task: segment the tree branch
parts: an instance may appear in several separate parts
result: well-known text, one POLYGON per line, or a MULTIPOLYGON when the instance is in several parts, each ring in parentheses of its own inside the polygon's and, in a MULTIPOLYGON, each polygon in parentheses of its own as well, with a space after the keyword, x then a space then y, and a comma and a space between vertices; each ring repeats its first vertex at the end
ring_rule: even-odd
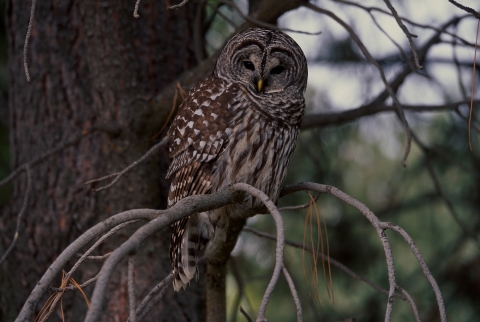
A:
POLYGON ((85 185, 97 182, 113 177, 116 177, 112 182, 105 186, 99 188, 93 189, 94 192, 98 192, 109 188, 116 184, 124 175, 128 173, 132 170, 138 165, 153 155, 162 147, 168 143, 168 137, 166 137, 156 144, 148 151, 138 160, 134 162, 120 172, 112 174, 96 179, 90 180, 84 183, 85 185))
MULTIPOLYGON (((321 127, 344 124, 355 120, 365 116, 369 116, 381 113, 390 112, 396 112, 397 110, 395 106, 387 105, 383 103, 378 103, 376 104, 367 104, 354 109, 340 112, 326 113, 310 114, 305 117, 302 123, 302 130, 305 130, 317 127, 321 127)), ((403 105, 403 110, 411 112, 432 112, 455 111, 459 106, 470 103, 465 101, 459 101, 461 102, 449 103, 442 105, 403 105)), ((480 106, 480 100, 474 101, 474 106, 480 106)))
MULTIPOLYGON (((340 262, 328 256, 326 256, 321 252, 317 252, 317 255, 321 257, 323 261, 328 261, 334 266, 338 268, 338 269, 354 279, 364 282, 369 285, 376 290, 381 293, 388 296, 388 291, 382 288, 367 278, 359 275, 346 266, 340 262)), ((244 227, 243 231, 252 233, 258 236, 271 240, 276 240, 276 237, 270 234, 263 232, 257 230, 250 227, 244 227)), ((295 248, 301 249, 313 254, 313 250, 309 247, 289 240, 285 240, 285 244, 291 246, 295 248)), ((394 295, 403 301, 407 299, 397 294, 394 295)))
POLYGON ((479 19, 480 21, 480 13, 469 7, 462 5, 456 1, 454 0, 448 0, 449 2, 453 4, 457 7, 475 16, 475 18, 479 19))
POLYGON ((422 69, 424 68, 420 65, 417 52, 413 42, 412 37, 416 38, 419 36, 410 33, 407 28, 399 17, 398 14, 395 9, 392 5, 389 0, 384 0, 385 3, 392 13, 393 16, 402 30, 406 36, 409 42, 412 53, 414 58, 415 65, 418 69, 422 69))
POLYGON ((425 276, 429 281, 436 296, 441 319, 442 322, 446 322, 446 316, 443 298, 436 282, 429 270, 420 252, 408 234, 401 228, 393 224, 380 221, 371 210, 362 203, 334 187, 315 183, 298 183, 300 184, 291 185, 284 188, 281 195, 292 193, 296 191, 311 190, 330 194, 360 211, 370 222, 376 230, 378 234, 383 246, 387 264, 389 280, 389 296, 385 316, 385 322, 390 321, 393 307, 395 290, 398 285, 396 281, 393 255, 387 238, 385 233, 385 229, 390 229, 396 231, 406 240, 417 259, 422 269, 425 276))
POLYGON ((0 259, 0 265, 4 261, 14 248, 19 237, 21 226, 21 222, 24 214, 26 210, 28 204, 31 191, 31 178, 30 167, 27 163, 25 170, 26 168, 27 178, 27 186, 22 204, 21 210, 17 216, 17 220, 16 227, 13 239, 10 245, 6 251, 0 259))
POLYGON ((397 110, 397 114, 401 122, 404 127, 407 134, 407 142, 404 154, 401 162, 404 167, 406 166, 406 160, 409 154, 411 146, 411 139, 412 141, 411 131, 408 123, 405 117, 403 108, 398 99, 396 93, 390 85, 386 78, 383 68, 381 66, 371 55, 368 50, 360 39, 349 25, 332 12, 321 8, 309 3, 303 5, 312 10, 317 12, 328 16, 334 20, 342 26, 349 34, 352 39, 357 45, 362 52, 366 59, 371 62, 372 65, 376 67, 378 71, 386 89, 392 99, 397 110))
POLYGON ((296 307, 297 315, 297 321, 299 322, 303 321, 302 314, 301 303, 299 297, 292 279, 287 270, 285 267, 282 267, 282 272, 286 279, 290 289, 296 307))

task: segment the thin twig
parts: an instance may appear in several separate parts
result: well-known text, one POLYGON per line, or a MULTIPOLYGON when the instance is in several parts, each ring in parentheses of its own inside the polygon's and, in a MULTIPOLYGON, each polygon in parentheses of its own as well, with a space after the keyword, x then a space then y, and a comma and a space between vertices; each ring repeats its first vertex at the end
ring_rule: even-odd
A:
POLYGON ((149 313, 161 300, 167 289, 167 287, 165 287, 161 289, 159 293, 148 305, 142 313, 138 318, 138 322, 141 322, 149 313))
MULTIPOLYGON (((423 24, 415 22, 405 17, 398 16, 401 20, 414 26, 421 28, 433 30, 437 32, 441 32, 451 36, 456 39, 460 40, 464 44, 474 46, 471 43, 455 34, 448 32, 450 31, 440 29, 427 24, 423 24)), ((387 15, 392 16, 392 13, 388 11, 381 8, 372 6, 368 7, 364 6, 359 3, 349 1, 345 0, 334 0, 337 2, 356 7, 364 10, 371 14, 372 11, 376 11, 387 15)), ((458 17, 461 19, 470 15, 466 15, 463 17, 458 17)))
POLYGON ((109 188, 116 184, 124 175, 128 173, 132 170, 138 165, 147 159, 159 150, 163 146, 168 142, 168 137, 166 137, 155 145, 139 159, 131 164, 123 170, 114 174, 108 175, 101 178, 91 180, 86 182, 85 184, 101 181, 108 178, 115 176, 115 178, 112 182, 105 186, 99 188, 93 189, 94 192, 98 192, 109 188))
POLYGON ((253 322, 253 321, 246 311, 244 310, 242 306, 240 306, 239 309, 240 311, 244 316, 247 320, 249 322, 253 322))
MULTIPOLYGON (((143 315, 145 315, 141 312, 144 310, 147 305, 156 294, 164 289, 169 285, 170 285, 173 279, 173 272, 171 272, 168 276, 155 286, 145 297, 140 304, 136 309, 136 313, 139 317, 139 321, 141 321, 143 315)), ((128 321, 126 322, 131 322, 130 317, 128 321)))
MULTIPOLYGON (((436 175, 432 166, 431 161, 428 155, 428 150, 424 150, 426 158, 426 167, 429 174, 434 184, 435 189, 442 199, 452 215, 452 216, 462 230, 472 238, 476 241, 476 246, 480 249, 480 240, 474 232, 470 228, 470 227, 461 220, 459 215, 455 209, 451 201, 447 197, 443 191, 440 183, 436 175)), ((417 138, 416 142, 418 143, 420 142, 417 138)))
MULTIPOLYGON (((64 274, 63 279, 62 286, 60 287, 61 291, 57 293, 53 301, 49 306, 49 310, 46 315, 44 315, 41 321, 45 321, 50 315, 52 313, 58 302, 62 298, 65 291, 65 287, 67 283, 70 279, 72 275, 89 254, 94 251, 97 246, 99 245, 106 239, 122 228, 139 220, 132 220, 127 222, 120 224, 112 229, 107 233, 97 240, 78 261, 73 266, 68 273, 64 274)), ((97 275, 94 279, 98 279, 98 273, 97 275)))
POLYGON ((285 241, 283 220, 280 213, 274 204, 265 193, 254 187, 245 183, 236 183, 230 188, 246 192, 262 201, 267 208, 274 219, 276 225, 277 231, 276 260, 273 274, 262 299, 257 319, 257 322, 262 322, 267 321, 265 314, 269 299, 277 282, 282 270, 284 258, 284 241, 285 241))
POLYGON ((222 12, 221 13, 220 8, 212 4, 208 3, 207 4, 211 9, 215 11, 215 13, 221 17, 224 20, 235 30, 239 27, 227 16, 222 12))
POLYGON ((391 321, 391 317, 394 299, 395 290, 398 285, 396 282, 394 262, 392 251, 385 233, 385 229, 391 229, 401 234, 404 239, 406 240, 420 265, 426 278, 427 278, 431 285, 436 297, 439 309, 441 321, 446 322, 445 308, 441 292, 435 280, 429 270, 419 250, 406 232, 398 226, 380 221, 376 215, 367 207, 364 204, 348 195, 337 188, 330 186, 313 183, 300 183, 285 187, 282 191, 281 195, 285 195, 297 191, 311 190, 323 193, 328 193, 360 211, 370 222, 374 227, 381 240, 386 258, 389 283, 389 294, 385 316, 385 322, 391 321))
POLYGON ((413 69, 415 69, 415 67, 403 49, 389 34, 389 33, 384 30, 378 22, 376 18, 374 16, 370 11, 367 11, 371 18, 373 22, 382 33, 396 46, 406 63, 413 69))
POLYGON ((27 186, 22 204, 21 210, 17 216, 16 230, 15 231, 14 237, 10 245, 6 251, 3 255, 0 260, 0 265, 4 261, 13 249, 19 237, 21 227, 21 223, 22 219, 27 207, 31 191, 31 176, 30 169, 29 165, 26 166, 27 180, 27 186))
POLYGON ((393 101, 394 105, 397 109, 397 115, 399 116, 400 120, 404 127, 407 134, 407 142, 403 157, 401 162, 404 167, 406 166, 406 160, 409 154, 411 146, 412 136, 410 128, 407 120, 406 120, 403 108, 398 99, 394 91, 388 82, 386 76, 382 67, 371 55, 363 43, 350 26, 336 15, 332 12, 316 6, 310 3, 305 3, 304 6, 310 9, 319 13, 327 15, 338 23, 346 30, 362 52, 367 60, 371 62, 378 70, 385 87, 393 101))
POLYGON ((177 9, 187 4, 189 0, 183 0, 180 4, 169 6, 168 5, 168 9, 177 9))
MULTIPOLYGON (((325 261, 330 261, 331 264, 349 276, 357 280, 362 281, 369 285, 376 290, 381 293, 388 296, 388 291, 382 288, 367 278, 359 275, 338 261, 330 257, 325 256, 323 253, 319 252, 317 254, 325 261)), ((276 240, 276 237, 270 234, 263 232, 257 230, 250 227, 244 227, 243 231, 252 233, 260 237, 272 240, 276 240)), ((310 253, 313 253, 313 250, 309 247, 286 239, 285 244, 296 248, 304 250, 310 253)), ((406 300, 407 299, 396 293, 396 297, 402 300, 406 300)))
MULTIPOLYGON (((50 287, 48 289, 54 292, 60 292, 77 290, 78 288, 78 287, 74 285, 70 285, 70 286, 62 288, 50 287)), ((98 279, 98 272, 95 276, 89 279, 80 285, 78 285, 82 288, 86 288, 85 287, 90 285, 98 279)))
POLYGON ((135 259, 135 255, 131 255, 130 257, 129 255, 128 266, 128 287, 129 303, 129 307, 130 315, 129 320, 132 322, 136 322, 137 319, 136 314, 135 288, 134 275, 135 259))
MULTIPOLYGON (((97 256, 88 256, 84 259, 87 260, 98 261, 102 261, 109 257, 111 253, 112 252, 109 252, 103 255, 97 256)), ((75 254, 79 257, 81 257, 84 255, 80 253, 75 254)))
POLYGON ((411 33, 409 31, 400 18, 396 10, 392 5, 389 0, 384 0, 387 6, 390 10, 397 23, 405 34, 409 42, 412 53, 414 58, 415 65, 419 70, 423 69, 419 62, 417 51, 413 42, 412 37, 417 38, 418 36, 411 33))
MULTIPOLYGON (((308 202, 310 203, 306 203, 302 205, 292 206, 287 206, 279 208, 278 209, 279 211, 292 210, 299 210, 307 208, 310 206, 312 201, 308 202)), ((316 202, 320 196, 322 194, 318 193, 313 200, 313 202, 316 202)))
POLYGON ((287 270, 285 267, 282 267, 282 272, 286 279, 290 289, 296 307, 297 315, 297 321, 299 322, 303 321, 301 303, 299 297, 292 279, 287 270))
POLYGON ((419 264, 424 274, 430 283, 436 297, 440 313, 440 317, 442 322, 446 322, 447 318, 444 304, 440 289, 438 285, 430 271, 424 259, 414 241, 404 229, 392 223, 386 222, 381 222, 381 228, 386 229, 390 229, 400 234, 409 245, 419 264))
POLYGON ((476 39, 474 54, 474 58, 472 74, 472 79, 471 83, 472 87, 471 92, 471 96, 470 109, 468 125, 468 139, 470 151, 472 151, 473 150, 471 142, 471 125, 473 109, 474 94, 475 84, 475 77, 476 61, 476 57, 478 45, 478 37, 480 26, 480 18, 477 24, 476 39))
POLYGON ((141 16, 138 13, 139 5, 141 1, 142 0, 137 0, 135 4, 134 12, 133 15, 135 18, 139 18, 141 16))
POLYGON ((125 222, 136 219, 151 220, 159 215, 161 211, 150 209, 136 209, 127 211, 114 215, 99 223, 85 232, 68 246, 55 260, 45 272, 41 279, 36 284, 28 299, 23 306, 15 321, 29 321, 34 312, 35 308, 49 286, 62 270, 62 269, 73 256, 81 249, 87 245, 95 238, 113 228, 125 222))
POLYGON ((85 132, 76 136, 70 140, 61 143, 56 147, 42 154, 36 158, 30 161, 23 164, 17 168, 8 176, 0 182, 0 186, 4 186, 15 178, 29 167, 31 169, 49 157, 54 155, 68 147, 73 145, 79 142, 83 138, 91 132, 85 131, 85 132))
POLYGON ((120 224, 114 227, 109 231, 97 240, 80 258, 74 265, 67 274, 65 278, 69 278, 76 270, 80 265, 89 255, 91 253, 105 240, 107 239, 118 231, 126 226, 134 223, 138 221, 138 219, 134 220, 131 220, 120 224))
MULTIPOLYGON (((306 115, 306 116, 302 123, 302 130, 318 127, 322 127, 342 124, 354 121, 362 117, 374 115, 382 113, 392 112, 396 112, 396 107, 394 106, 381 103, 376 104, 368 104, 352 109, 340 112, 326 113, 319 113, 306 115)), ((468 101, 458 101, 460 102, 449 103, 441 105, 402 105, 405 111, 418 113, 431 112, 456 111, 460 105, 468 104, 468 101)), ((479 100, 474 101, 474 105, 480 104, 479 100)))
POLYGON ((416 305, 413 299, 408 292, 398 285, 397 284, 396 290, 402 294, 403 294, 410 304, 414 313, 414 314, 416 321, 417 322, 421 322, 421 319, 416 305))
POLYGON ((29 82, 31 81, 30 73, 29 73, 27 57, 29 39, 30 39, 33 26, 36 4, 37 0, 32 0, 30 16, 26 35, 24 45, 23 57, 24 69, 28 83, 29 82))
POLYGON ((448 0, 448 1, 456 6, 461 9, 469 13, 473 14, 476 18, 480 20, 480 13, 469 7, 462 5, 454 0, 448 0))

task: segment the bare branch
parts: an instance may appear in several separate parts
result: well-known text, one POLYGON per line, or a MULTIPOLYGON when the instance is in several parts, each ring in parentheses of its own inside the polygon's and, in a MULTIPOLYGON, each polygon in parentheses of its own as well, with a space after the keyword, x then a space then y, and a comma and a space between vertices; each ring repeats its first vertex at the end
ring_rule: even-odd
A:
POLYGON ((0 186, 3 186, 10 182, 29 167, 31 169, 48 158, 58 153, 66 148, 71 146, 79 142, 83 138, 91 132, 86 131, 83 133, 75 136, 70 140, 63 142, 56 147, 42 154, 36 158, 22 165, 17 168, 8 176, 0 182, 0 186))
POLYGON ((231 26, 235 30, 239 27, 227 16, 221 12, 219 7, 214 5, 210 3, 207 3, 207 4, 211 9, 231 26))
POLYGON ((129 256, 128 265, 128 284, 129 304, 129 308, 130 314, 129 321, 134 322, 136 322, 137 317, 136 316, 135 286, 134 279, 134 265, 135 257, 136 256, 133 255, 129 256))
POLYGON ((242 306, 241 305, 239 309, 240 311, 244 316, 247 320, 249 322, 253 322, 253 321, 246 311, 244 310, 242 306))
POLYGON ((138 13, 139 5, 141 1, 142 0, 137 0, 135 4, 134 12, 133 15, 135 18, 139 18, 141 16, 138 13))
MULTIPOLYGON (((453 33, 435 27, 427 24, 423 24, 415 22, 405 17, 398 16, 401 20, 414 26, 421 28, 433 30, 438 32, 447 34, 459 40, 464 44, 468 44, 469 46, 473 46, 473 44, 453 33)), ((334 0, 337 2, 341 3, 362 9, 369 13, 374 11, 391 16, 392 16, 392 13, 388 11, 381 8, 372 6, 368 7, 362 5, 358 3, 345 0, 334 0)), ((454 19, 460 20, 470 15, 466 15, 461 17, 455 17, 454 19)))
MULTIPOLYGON (((307 208, 311 205, 312 199, 311 202, 303 204, 304 205, 291 206, 287 206, 279 208, 278 209, 279 211, 292 210, 299 210, 307 208)), ((319 193, 314 197, 313 202, 316 202, 318 199, 320 195, 320 193, 319 193)))
POLYGON ((270 29, 296 33, 310 35, 319 35, 323 32, 317 32, 313 33, 304 31, 296 30, 285 28, 281 28, 276 25, 268 23, 265 22, 258 19, 256 19, 251 16, 244 14, 240 9, 234 2, 226 0, 219 0, 220 3, 223 3, 229 6, 235 10, 242 18, 248 21, 253 23, 258 26, 270 29))
POLYGON ((37 0, 32 0, 31 8, 30 17, 28 25, 27 32, 24 43, 23 59, 24 67, 25 74, 28 82, 30 82, 31 78, 29 73, 27 57, 29 39, 30 39, 33 26, 36 4, 37 0))
POLYGON ((27 179, 27 186, 22 204, 21 210, 17 216, 17 220, 15 232, 14 237, 10 245, 6 251, 0 259, 0 265, 4 261, 13 249, 14 248, 19 237, 21 227, 21 223, 23 216, 26 211, 26 209, 28 204, 31 191, 31 178, 30 167, 27 163, 26 167, 27 179))
MULTIPOLYGON (((110 252, 100 256, 88 256, 84 259, 87 260, 98 261, 102 261, 109 257, 111 253, 112 252, 110 252)), ((75 254, 79 257, 81 257, 84 255, 80 253, 75 254)))
MULTIPOLYGON (((142 301, 136 310, 136 313, 139 317, 138 321, 141 321, 146 314, 151 310, 149 308, 145 309, 147 305, 157 293, 164 290, 167 286, 171 284, 173 280, 173 272, 171 272, 168 276, 155 286, 147 295, 142 301), (141 312, 144 311, 143 313, 141 312)), ((130 317, 127 321, 127 322, 131 322, 131 321, 130 317)))
POLYGON ((327 15, 341 25, 350 35, 364 55, 366 59, 372 63, 378 70, 385 87, 393 101, 395 106, 397 109, 397 113, 406 131, 407 135, 407 142, 404 154, 401 161, 403 166, 406 167, 406 160, 409 154, 411 146, 411 139, 412 141, 411 131, 408 123, 405 117, 403 108, 398 99, 395 92, 390 85, 387 80, 384 72, 381 66, 371 55, 363 43, 350 26, 336 15, 332 12, 318 7, 309 3, 304 4, 304 6, 310 9, 319 13, 327 15))
POLYGON ((277 282, 283 266, 284 246, 284 241, 285 241, 283 220, 280 213, 273 202, 268 197, 265 193, 245 183, 237 183, 231 186, 233 189, 237 189, 248 193, 262 201, 268 209, 275 221, 277 230, 277 234, 276 257, 274 271, 271 278, 264 295, 259 310, 257 321, 260 322, 267 321, 265 314, 269 299, 277 282))
POLYGON ((134 223, 138 221, 138 219, 134 220, 131 220, 120 224, 114 227, 107 233, 97 240, 80 258, 74 265, 66 275, 67 280, 73 274, 83 261, 87 258, 89 254, 93 252, 103 241, 107 239, 118 231, 126 226, 134 223))
POLYGON ((66 264, 78 251, 89 243, 93 239, 112 228, 130 220, 141 219, 146 220, 150 220, 159 215, 162 211, 147 209, 137 209, 120 213, 112 216, 89 229, 68 246, 56 259, 38 282, 23 307, 15 321, 24 321, 29 320, 34 311, 36 306, 45 292, 47 288, 58 275, 66 264))
MULTIPOLYGON (((346 266, 340 262, 328 256, 326 256, 321 252, 317 252, 317 255, 321 257, 323 261, 328 261, 334 266, 349 276, 357 280, 362 281, 369 285, 373 288, 379 292, 388 296, 388 291, 382 288, 367 278, 359 275, 346 266)), ((263 232, 257 230, 250 227, 244 227, 243 231, 252 233, 260 237, 272 240, 276 240, 276 237, 270 234, 263 232)), ((303 249, 308 252, 313 254, 313 250, 309 247, 286 239, 285 244, 299 249, 303 249)), ((397 294, 394 295, 403 301, 407 299, 397 294)))
POLYGON ((169 6, 168 5, 168 9, 177 9, 187 4, 189 0, 183 0, 180 4, 169 6))
POLYGON ((297 191, 310 190, 330 194, 360 211, 370 222, 376 230, 379 236, 383 246, 387 264, 389 280, 389 297, 387 303, 387 307, 385 315, 385 320, 390 322, 394 299, 394 293, 397 286, 394 267, 394 263, 392 251, 385 233, 385 229, 391 229, 401 234, 410 246, 420 265, 426 278, 428 279, 433 289, 436 296, 442 322, 446 322, 446 317, 444 304, 442 296, 437 284, 430 272, 420 252, 408 234, 401 228, 393 224, 380 221, 371 210, 362 203, 334 187, 313 183, 298 183, 300 184, 291 185, 284 188, 281 195, 283 195, 297 191))
POLYGON ((408 292, 399 286, 397 284, 396 290, 401 293, 403 294, 410 304, 414 313, 414 314, 416 321, 417 322, 421 322, 421 321, 418 310, 414 301, 408 292))
POLYGON ((112 174, 96 179, 91 180, 86 182, 85 184, 88 184, 104 180, 115 176, 115 178, 112 182, 107 185, 93 190, 94 192, 98 192, 109 188, 116 184, 124 175, 128 173, 141 163, 157 152, 158 150, 168 142, 168 137, 166 137, 155 145, 139 159, 131 164, 120 172, 112 174))
POLYGON ((381 228, 386 229, 390 229, 400 234, 409 245, 419 264, 424 274, 427 278, 431 285, 436 297, 439 308, 441 321, 443 322, 447 321, 446 313, 443 300, 440 289, 423 258, 418 248, 413 240, 404 229, 392 223, 386 222, 381 222, 381 228))
POLYGON ((302 320, 303 322, 301 303, 299 297, 292 279, 287 270, 284 266, 282 269, 282 273, 283 273, 286 279, 290 289, 293 298, 295 303, 297 314, 297 321, 301 322, 302 320))
POLYGON ((456 1, 454 0, 448 0, 448 1, 456 6, 461 9, 475 16, 475 18, 479 19, 480 21, 480 13, 469 7, 462 5, 456 1))
MULTIPOLYGON (((396 112, 397 110, 395 106, 387 105, 383 103, 379 103, 375 104, 367 104, 354 109, 340 112, 311 114, 306 116, 302 123, 302 130, 309 129, 315 127, 321 127, 342 124, 353 121, 361 117, 374 115, 379 113, 392 112, 396 112)), ((461 102, 449 103, 442 105, 403 105, 403 110, 411 112, 432 112, 455 111, 459 106, 467 104, 469 103, 466 101, 459 101, 461 102)), ((474 101, 474 106, 480 106, 480 100, 474 101)))
POLYGON ((172 207, 163 211, 156 211, 157 217, 138 229, 132 236, 115 250, 104 263, 100 271, 98 280, 95 286, 91 300, 91 305, 87 313, 85 320, 87 322, 93 322, 99 320, 105 298, 106 287, 113 271, 118 264, 124 257, 137 250, 145 239, 167 226, 193 213, 214 209, 240 201, 241 194, 232 187, 228 187, 214 194, 204 195, 196 195, 190 196, 181 200, 172 207))
MULTIPOLYGON (((48 289, 54 292, 58 293, 67 291, 71 291, 78 290, 77 286, 73 285, 70 285, 70 286, 62 288, 50 287, 48 287, 48 289)), ((80 287, 83 288, 90 285, 98 279, 98 274, 81 284, 80 287)))
POLYGON ((396 11, 396 10, 392 5, 389 0, 384 0, 387 6, 390 10, 397 23, 405 34, 409 42, 410 46, 414 59, 415 64, 418 69, 423 69, 419 62, 417 51, 415 47, 413 42, 412 37, 416 38, 419 36, 410 33, 399 17, 397 12, 396 11))

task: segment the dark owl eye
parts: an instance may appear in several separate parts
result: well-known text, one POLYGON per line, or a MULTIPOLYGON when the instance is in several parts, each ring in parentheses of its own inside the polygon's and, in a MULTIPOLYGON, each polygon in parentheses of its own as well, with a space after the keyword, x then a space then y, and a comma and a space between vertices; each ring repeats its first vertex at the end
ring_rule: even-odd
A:
POLYGON ((284 71, 284 67, 280 66, 277 66, 273 68, 270 72, 270 74, 279 74, 283 72, 284 71))
POLYGON ((249 70, 254 71, 255 69, 255 67, 252 62, 248 61, 244 61, 243 63, 245 68, 247 68, 249 70))

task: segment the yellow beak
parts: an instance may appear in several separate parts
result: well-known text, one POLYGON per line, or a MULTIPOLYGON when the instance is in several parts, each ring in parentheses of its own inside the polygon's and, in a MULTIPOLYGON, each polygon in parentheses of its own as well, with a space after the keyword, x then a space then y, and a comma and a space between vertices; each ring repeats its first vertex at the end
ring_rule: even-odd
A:
POLYGON ((263 83, 263 79, 259 79, 257 83, 257 86, 258 92, 261 92, 262 89, 264 84, 263 83))

